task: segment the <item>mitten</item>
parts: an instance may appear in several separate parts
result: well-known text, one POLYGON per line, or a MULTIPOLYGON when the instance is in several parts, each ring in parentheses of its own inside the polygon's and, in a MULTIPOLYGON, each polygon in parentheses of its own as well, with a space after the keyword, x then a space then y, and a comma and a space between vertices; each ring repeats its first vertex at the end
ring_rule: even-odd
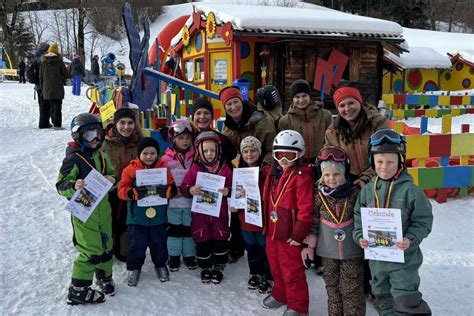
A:
POLYGON ((178 189, 174 183, 170 185, 161 185, 157 186, 156 190, 158 195, 163 198, 170 199, 178 195, 178 189))

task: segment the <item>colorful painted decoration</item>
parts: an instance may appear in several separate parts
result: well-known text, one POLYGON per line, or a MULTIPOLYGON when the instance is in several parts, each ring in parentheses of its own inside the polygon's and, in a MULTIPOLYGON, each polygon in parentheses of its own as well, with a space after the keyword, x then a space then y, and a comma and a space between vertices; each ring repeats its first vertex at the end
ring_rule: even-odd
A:
POLYGON ((222 32, 222 36, 226 45, 229 46, 233 39, 233 28, 231 23, 229 22, 225 22, 227 23, 223 24, 221 34, 222 32))
POLYGON ((334 68, 333 73, 333 77, 332 84, 336 86, 338 85, 342 77, 348 62, 350 58, 338 50, 337 49, 333 49, 329 57, 328 62, 333 65, 334 68))
POLYGON ((435 91, 439 90, 438 87, 437 83, 431 80, 428 80, 424 85, 423 91, 435 91))
POLYGON ((414 70, 409 71, 407 81, 409 87, 414 90, 419 88, 421 84, 423 81, 423 76, 420 70, 416 69, 412 69, 414 70))
POLYGON ((199 32, 196 34, 195 41, 195 48, 197 53, 199 53, 201 50, 203 46, 203 37, 201 32, 199 32))
POLYGON ((182 34, 182 41, 184 46, 188 46, 190 41, 190 36, 188 27, 186 25, 183 27, 182 34))
POLYGON ((198 12, 193 12, 192 16, 193 22, 194 27, 197 29, 199 29, 201 24, 201 14, 198 12))
POLYGON ((313 88, 316 90, 321 91, 321 100, 324 100, 324 94, 329 95, 331 90, 331 83, 333 82, 334 66, 328 62, 318 57, 317 62, 316 69, 313 88))
POLYGON ((243 59, 247 58, 250 54, 250 46, 248 42, 245 41, 240 43, 240 58, 243 59))
POLYGON ((463 88, 468 89, 471 87, 471 80, 469 78, 465 78, 462 82, 462 84, 463 88))
POLYGON ((214 38, 216 30, 216 23, 215 16, 213 12, 209 12, 207 16, 206 26, 206 30, 207 38, 212 39, 214 38))

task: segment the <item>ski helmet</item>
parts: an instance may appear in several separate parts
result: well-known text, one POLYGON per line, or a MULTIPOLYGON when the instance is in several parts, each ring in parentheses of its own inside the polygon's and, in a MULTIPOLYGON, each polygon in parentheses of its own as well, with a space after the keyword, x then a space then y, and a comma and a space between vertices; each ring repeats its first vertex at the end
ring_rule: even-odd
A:
POLYGON ((185 132, 189 132, 193 136, 193 132, 190 124, 187 119, 179 119, 174 122, 169 126, 168 131, 168 139, 172 141, 175 137, 185 132))
POLYGON ((340 163, 344 163, 345 167, 345 174, 346 178, 349 176, 350 172, 350 162, 349 158, 346 153, 342 148, 335 146, 327 146, 329 147, 324 147, 320 150, 318 155, 316 161, 317 166, 320 168, 322 162, 325 161, 332 161, 330 160, 340 163))
MULTIPOLYGON (((102 123, 98 116, 94 115, 90 113, 82 113, 73 118, 71 125, 71 134, 74 141, 80 145, 84 145, 83 142, 84 140, 87 144, 88 141, 84 139, 84 134, 86 131, 95 130, 95 129, 103 131, 102 123)), ((104 138, 104 134, 103 132, 99 135, 99 142, 102 143, 104 138)))
POLYGON ((196 154, 198 155, 197 158, 209 165, 212 165, 216 163, 220 160, 221 154, 221 142, 220 138, 215 132, 211 131, 204 131, 206 132, 201 132, 197 137, 195 142, 196 154), (213 161, 210 162, 205 159, 203 149, 203 142, 209 140, 213 141, 217 144, 216 149, 216 155, 213 161))
POLYGON ((278 161, 275 154, 278 152, 294 152, 297 156, 291 161, 294 161, 304 156, 305 150, 305 143, 303 138, 299 132, 292 130, 284 130, 279 132, 275 138, 273 142, 273 152, 272 154, 274 159, 278 161))
POLYGON ((373 169, 375 169, 373 155, 377 153, 394 153, 399 154, 400 160, 400 166, 405 168, 406 146, 406 141, 405 137, 394 130, 390 129, 383 129, 377 131, 370 136, 369 144, 368 149, 369 161, 373 169))
POLYGON ((270 85, 265 85, 267 86, 262 87, 257 90, 256 97, 257 102, 260 103, 265 110, 271 110, 275 108, 277 106, 281 104, 279 92, 278 91, 274 86, 270 85))

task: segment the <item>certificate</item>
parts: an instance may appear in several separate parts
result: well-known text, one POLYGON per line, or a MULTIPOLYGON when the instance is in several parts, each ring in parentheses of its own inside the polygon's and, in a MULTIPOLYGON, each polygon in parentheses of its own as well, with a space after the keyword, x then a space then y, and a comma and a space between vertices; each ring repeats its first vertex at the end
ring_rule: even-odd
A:
MULTIPOLYGON (((148 186, 167 185, 167 168, 154 168, 152 169, 144 169, 136 171, 136 183, 138 187, 148 186)), ((137 205, 141 207, 153 206, 162 205, 166 205, 168 202, 166 198, 163 198, 158 195, 152 195, 141 199, 137 201, 137 205)))
POLYGON ((196 186, 201 186, 201 194, 193 196, 192 202, 191 211, 194 212, 212 216, 219 217, 223 194, 217 190, 223 189, 225 185, 225 177, 220 176, 208 173, 198 172, 196 180, 196 186))
MULTIPOLYGON (((180 196, 169 200, 169 207, 178 208, 191 208, 192 200, 192 199, 180 196)), ((184 178, 188 171, 189 170, 178 168, 174 168, 176 169, 171 169, 171 172, 177 187, 180 187, 184 178)))
POLYGON ((261 227, 263 226, 263 221, 259 183, 259 167, 251 167, 249 168, 237 168, 233 170, 233 178, 231 200, 231 206, 237 209, 245 209, 245 222, 254 225, 261 227))
POLYGON ((76 217, 85 224, 92 213, 100 202, 108 192, 112 186, 111 182, 96 170, 93 168, 84 180, 84 186, 80 189, 76 191, 66 206, 67 209, 76 217))
POLYGON ((369 246, 364 251, 365 255, 365 259, 403 263, 404 263, 404 252, 396 247, 396 243, 403 240, 401 217, 401 209, 383 208, 361 208, 361 214, 363 234, 363 238, 369 241, 369 246))

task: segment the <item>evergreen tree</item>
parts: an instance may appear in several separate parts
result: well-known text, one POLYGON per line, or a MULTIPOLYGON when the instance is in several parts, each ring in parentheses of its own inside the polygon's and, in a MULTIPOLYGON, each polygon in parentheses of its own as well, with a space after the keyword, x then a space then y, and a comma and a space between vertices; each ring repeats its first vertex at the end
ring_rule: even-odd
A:
POLYGON ((12 54, 14 57, 15 62, 19 62, 20 60, 30 56, 35 53, 34 52, 35 47, 34 42, 34 37, 30 29, 25 22, 25 18, 24 18, 23 14, 19 14, 17 20, 17 24, 13 31, 13 49, 12 54))

